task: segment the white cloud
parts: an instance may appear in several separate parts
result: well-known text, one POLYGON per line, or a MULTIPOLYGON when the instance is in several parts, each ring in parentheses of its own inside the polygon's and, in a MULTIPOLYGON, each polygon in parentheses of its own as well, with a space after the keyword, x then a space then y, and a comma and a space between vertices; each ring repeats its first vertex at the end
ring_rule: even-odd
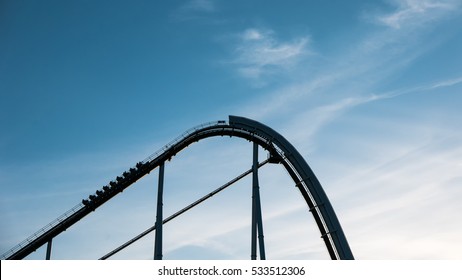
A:
POLYGON ((214 0, 190 0, 181 6, 173 12, 172 16, 175 20, 184 21, 194 20, 202 18, 205 16, 215 13, 218 9, 214 0))
POLYGON ((290 70, 304 59, 309 52, 308 49, 309 37, 299 37, 287 42, 281 41, 276 39, 273 31, 251 28, 241 33, 238 37, 237 45, 234 50, 234 57, 231 62, 237 65, 237 71, 244 77, 260 83, 264 84, 266 76, 275 73, 279 74, 290 70))
POLYGON ((461 83, 462 83, 462 77, 457 77, 459 78, 450 79, 442 81, 440 81, 430 86, 429 85, 429 89, 435 89, 444 87, 448 87, 457 85, 461 83))
MULTIPOLYGON (((321 117, 312 112, 315 122, 320 123, 320 119, 328 120, 327 112, 335 113, 332 109, 341 104, 353 108, 366 102, 389 98, 409 93, 424 92, 444 86, 452 86, 460 83, 460 77, 444 79, 430 84, 423 84, 406 88, 394 89, 384 93, 379 86, 391 76, 395 75, 410 65, 416 60, 438 46, 439 39, 433 38, 429 41, 425 36, 428 30, 419 25, 404 25, 399 29, 378 30, 368 33, 357 42, 356 47, 342 49, 323 62, 317 71, 308 71, 302 66, 298 68, 299 78, 265 95, 262 99, 255 102, 265 106, 257 106, 253 103, 242 108, 243 113, 258 119, 270 118, 276 111, 279 118, 292 112, 300 112, 305 115, 309 115, 315 105, 318 111, 323 107, 321 117), (304 71, 309 74, 303 76, 304 71)), ((254 55, 257 51, 258 42, 271 42, 274 36, 272 31, 267 31, 255 29, 248 29, 241 35, 242 41, 236 61, 240 63, 239 71, 243 76, 258 81, 271 67, 264 67, 272 65, 273 61, 254 55)), ((457 1, 438 2, 434 1, 395 1, 401 10, 409 9, 417 14, 421 10, 426 13, 430 13, 432 21, 445 20, 449 13, 458 7, 457 1), (432 14, 430 9, 439 9, 440 13, 432 14)), ((300 61, 304 58, 303 53, 311 53, 308 49, 308 38, 300 36, 299 41, 304 38, 304 44, 291 44, 293 51, 295 61, 300 61)), ((291 55, 285 55, 279 61, 278 56, 274 57, 274 63, 283 67, 286 57, 289 62, 291 55)), ((326 59, 322 53, 313 58, 314 62, 318 59, 326 59)), ((423 17, 421 23, 427 23, 428 17, 423 17)), ((437 21, 432 23, 437 26, 437 21)), ((292 118, 297 119, 298 115, 292 118)))
POLYGON ((397 29, 399 29, 407 25, 421 24, 423 23, 432 21, 439 16, 439 13, 455 9, 460 4, 456 1, 450 0, 395 0, 394 2, 397 7, 396 11, 386 15, 382 15, 377 18, 378 22, 390 27, 397 29))
POLYGON ((255 40, 259 40, 264 39, 265 35, 259 30, 255 29, 251 28, 253 29, 247 29, 242 35, 242 39, 245 41, 255 40))
POLYGON ((216 9, 215 3, 211 0, 191 0, 184 5, 183 8, 184 9, 201 12, 214 12, 216 9))
POLYGON ((431 92, 433 90, 450 87, 456 86, 462 83, 462 77, 455 78, 450 78, 438 81, 434 81, 433 83, 423 85, 419 85, 411 88, 396 89, 392 91, 378 94, 374 95, 376 99, 385 99, 398 97, 402 95, 413 94, 422 94, 431 92))

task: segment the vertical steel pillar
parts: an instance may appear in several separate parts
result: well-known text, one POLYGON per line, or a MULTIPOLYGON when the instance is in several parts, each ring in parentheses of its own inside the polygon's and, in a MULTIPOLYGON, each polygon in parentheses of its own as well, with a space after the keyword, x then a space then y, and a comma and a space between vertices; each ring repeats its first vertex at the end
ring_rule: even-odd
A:
POLYGON ((258 222, 257 224, 259 245, 260 259, 262 260, 266 260, 265 248, 264 243, 264 236, 263 232, 262 215, 260 198, 260 193, 258 190, 257 195, 257 214, 258 222))
POLYGON ((156 225, 155 239, 154 260, 162 260, 162 243, 163 211, 163 192, 164 170, 164 162, 162 162, 159 168, 158 192, 157 199, 157 209, 156 220, 155 227, 156 225))
POLYGON ((47 244, 46 259, 46 260, 50 260, 51 258, 52 241, 52 239, 50 239, 47 244))
POLYGON ((258 232, 258 237, 260 253, 260 259, 266 259, 264 244, 264 237, 263 232, 262 217, 260 197, 258 175, 258 144, 254 142, 253 149, 253 162, 252 169, 253 173, 252 188, 252 217, 251 256, 252 261, 257 259, 257 234, 258 232))

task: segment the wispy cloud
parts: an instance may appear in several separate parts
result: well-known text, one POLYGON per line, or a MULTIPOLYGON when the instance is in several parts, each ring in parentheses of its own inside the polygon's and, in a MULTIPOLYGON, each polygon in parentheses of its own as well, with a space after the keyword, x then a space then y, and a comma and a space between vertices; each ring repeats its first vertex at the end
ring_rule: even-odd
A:
POLYGON ((215 3, 211 0, 191 0, 191 1, 184 5, 183 8, 200 12, 214 12, 216 9, 215 3))
POLYGON ((266 84, 265 78, 272 74, 279 74, 284 71, 288 71, 299 63, 310 53, 308 49, 309 38, 306 36, 299 37, 289 41, 281 41, 276 38, 274 31, 254 28, 250 28, 239 34, 237 44, 234 50, 234 57, 231 62, 237 66, 237 70, 240 75, 255 82, 260 85, 266 84))
POLYGON ((399 29, 407 25, 416 25, 431 21, 432 21, 439 16, 440 12, 444 12, 456 9, 460 2, 452 0, 396 0, 392 1, 397 7, 395 11, 385 15, 381 15, 377 17, 377 22, 396 29, 399 29))
POLYGON ((217 12, 218 8, 214 0, 190 0, 182 5, 176 10, 173 12, 172 16, 175 20, 184 21, 199 19, 214 13, 217 12))
POLYGON ((450 79, 442 81, 435 83, 428 87, 430 89, 434 89, 446 87, 454 86, 462 83, 462 77, 457 77, 459 78, 450 79))
POLYGON ((434 90, 451 87, 456 86, 462 83, 462 77, 458 77, 454 78, 450 78, 423 85, 419 85, 409 88, 396 89, 392 91, 378 94, 374 95, 376 99, 385 99, 398 97, 402 95, 413 94, 417 93, 421 94, 430 92, 434 90))
MULTIPOLYGON (((443 21, 459 6, 457 1, 425 1, 421 3, 417 1, 393 1, 399 8, 393 14, 381 15, 376 15, 376 20, 405 12, 416 14, 412 19, 416 21, 418 16, 423 18, 418 20, 420 24, 403 24, 400 28, 380 29, 367 33, 357 41, 355 47, 345 49, 329 55, 327 63, 319 63, 319 59, 326 60, 326 55, 319 50, 315 51, 318 55, 312 57, 314 63, 322 66, 316 71, 306 70, 305 64, 296 70, 301 77, 281 87, 275 89, 264 96, 264 106, 256 106, 252 104, 241 109, 257 119, 265 119, 277 112, 279 117, 283 113, 298 111, 307 116, 307 111, 315 110, 325 112, 340 112, 347 108, 353 108, 364 103, 398 96, 404 94, 421 91, 427 91, 445 86, 452 86, 460 83, 460 77, 452 78, 444 78, 431 84, 405 87, 384 92, 381 86, 391 77, 404 70, 415 61, 436 47, 438 39, 427 40, 428 28, 423 28, 431 25, 437 25, 438 21, 443 21), (438 9, 439 13, 432 13, 433 9, 438 9), (431 13, 430 17, 420 13, 431 13), (335 108, 343 108, 338 110, 331 110, 335 108), (303 72, 310 73, 304 76, 303 72)), ((260 59, 257 54, 259 49, 251 44, 242 44, 242 47, 237 49, 239 69, 244 77, 258 79, 266 69, 265 65, 271 65, 271 61, 260 59)), ((295 49, 293 58, 296 63, 306 58, 306 54, 315 53, 308 49, 309 37, 299 37, 299 44, 288 44, 295 49)), ((272 38, 272 32, 264 32, 254 29, 249 29, 242 34, 243 42, 249 41, 264 42, 266 38, 272 38)), ((287 70, 281 64, 280 71, 287 70)), ((402 24, 406 20, 402 17, 402 24)), ((326 116, 325 120, 332 118, 326 116)), ((280 60, 275 59, 275 64, 280 60)), ((259 104, 263 100, 257 100, 259 104)))

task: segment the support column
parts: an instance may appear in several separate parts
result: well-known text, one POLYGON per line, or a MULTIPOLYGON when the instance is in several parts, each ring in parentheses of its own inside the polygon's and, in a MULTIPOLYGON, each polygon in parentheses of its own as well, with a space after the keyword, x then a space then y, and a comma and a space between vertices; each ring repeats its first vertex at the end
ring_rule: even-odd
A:
POLYGON ((52 241, 52 239, 50 239, 47 244, 46 259, 46 260, 50 260, 51 258, 52 241))
POLYGON ((253 161, 252 170, 253 174, 252 187, 252 214, 251 253, 251 260, 257 260, 257 233, 258 235, 259 246, 260 252, 260 259, 266 259, 264 244, 264 237, 263 232, 262 217, 260 197, 258 175, 258 144, 254 142, 253 149, 253 161))
POLYGON ((257 222, 258 235, 259 245, 260 259, 262 260, 266 260, 265 248, 264 243, 264 236, 263 232, 262 215, 260 198, 260 193, 258 190, 257 195, 257 218, 258 218, 257 222))
POLYGON ((155 241, 154 260, 162 260, 162 243, 163 211, 163 192, 164 170, 164 162, 162 162, 159 168, 158 192, 157 199, 157 207, 156 222, 155 224, 156 228, 155 237, 155 241))

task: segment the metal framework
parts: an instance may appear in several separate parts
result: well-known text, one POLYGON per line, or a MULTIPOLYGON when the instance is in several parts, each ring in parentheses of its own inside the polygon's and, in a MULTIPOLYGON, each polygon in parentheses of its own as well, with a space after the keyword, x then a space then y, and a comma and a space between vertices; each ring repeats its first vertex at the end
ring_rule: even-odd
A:
MULTIPOLYGON (((265 255, 258 181, 258 168, 267 162, 265 162, 258 164, 258 146, 267 150, 270 155, 268 162, 282 164, 291 177, 307 203, 309 210, 312 214, 319 229, 331 259, 354 259, 352 252, 333 208, 321 185, 311 169, 297 150, 281 135, 272 129, 256 121, 247 118, 235 116, 229 116, 229 121, 219 121, 204 124, 189 130, 143 161, 138 163, 113 181, 80 203, 51 223, 40 230, 24 241, 2 255, 1 259, 22 259, 48 242, 47 259, 51 256, 51 243, 52 239, 144 176, 160 166, 156 224, 154 226, 120 247, 127 246, 156 228, 154 259, 162 259, 162 225, 175 214, 163 221, 162 212, 163 170, 165 161, 169 160, 192 143, 211 137, 224 135, 246 139, 254 143, 253 166, 251 170, 241 175, 215 191, 216 193, 249 173, 253 173, 252 202, 252 231, 251 258, 256 260, 256 245, 259 238, 260 258, 265 260, 265 255)), ((180 214, 200 203, 201 201, 192 204, 184 209, 180 214)), ((213 192, 201 200, 202 201, 212 196, 213 192)), ((105 259, 116 250, 100 259, 105 259)))

